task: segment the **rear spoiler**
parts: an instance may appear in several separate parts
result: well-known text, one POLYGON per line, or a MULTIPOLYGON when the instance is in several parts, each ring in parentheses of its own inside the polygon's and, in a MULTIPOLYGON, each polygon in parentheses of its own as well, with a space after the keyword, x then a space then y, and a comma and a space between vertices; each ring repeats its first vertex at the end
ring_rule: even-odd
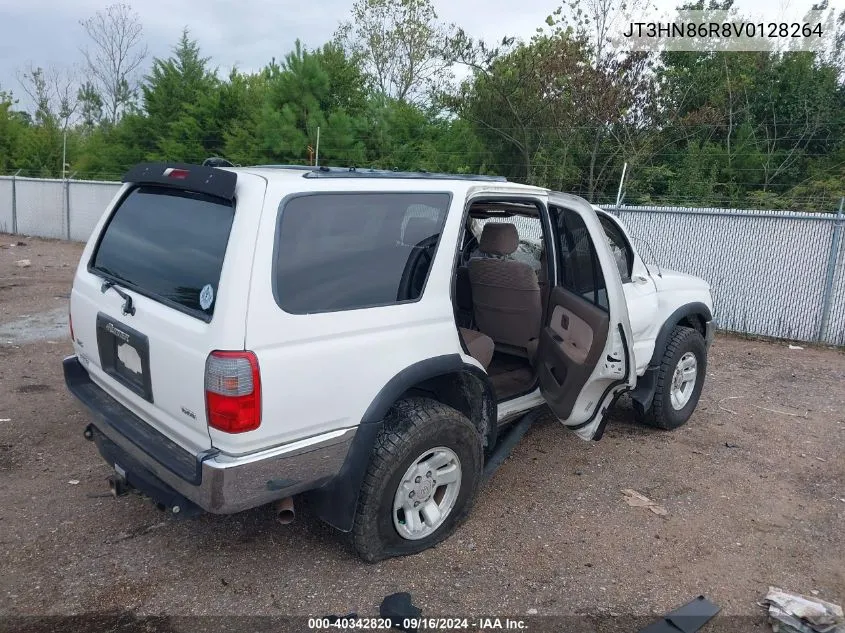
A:
POLYGON ((178 163, 140 163, 129 170, 122 178, 122 182, 137 184, 151 184, 210 195, 230 201, 234 199, 237 176, 235 172, 213 167, 178 163))

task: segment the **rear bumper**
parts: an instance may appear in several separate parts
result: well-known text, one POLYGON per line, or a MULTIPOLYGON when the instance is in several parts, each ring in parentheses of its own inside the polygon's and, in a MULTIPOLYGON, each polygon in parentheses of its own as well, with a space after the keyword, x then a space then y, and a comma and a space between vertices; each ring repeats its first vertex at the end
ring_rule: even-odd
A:
POLYGON ((189 452, 150 426, 95 384, 75 355, 64 359, 63 366, 67 388, 91 411, 91 424, 97 432, 92 434, 103 457, 113 466, 117 464, 126 474, 127 479, 153 483, 148 488, 175 492, 205 511, 220 514, 233 513, 316 488, 328 482, 340 471, 357 429, 344 429, 243 456, 233 457, 213 449, 196 455, 189 452))

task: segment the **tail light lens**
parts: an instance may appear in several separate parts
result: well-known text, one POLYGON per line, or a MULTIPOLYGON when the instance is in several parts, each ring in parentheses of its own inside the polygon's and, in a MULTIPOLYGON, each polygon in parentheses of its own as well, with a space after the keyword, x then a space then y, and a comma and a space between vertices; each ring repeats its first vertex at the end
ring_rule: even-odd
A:
POLYGON ((183 180, 187 179, 190 173, 188 170, 173 168, 168 168, 163 172, 163 176, 179 180, 183 180))
POLYGON ((257 358, 252 351, 214 351, 209 356, 206 363, 205 386, 207 417, 208 423, 211 427, 229 433, 240 433, 255 430, 261 425, 260 373, 257 358))

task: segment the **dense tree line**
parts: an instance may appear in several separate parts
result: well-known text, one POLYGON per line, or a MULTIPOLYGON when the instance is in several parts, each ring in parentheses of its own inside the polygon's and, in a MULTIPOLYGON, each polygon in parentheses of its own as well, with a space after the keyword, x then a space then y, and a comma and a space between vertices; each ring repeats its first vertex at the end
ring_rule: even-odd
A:
MULTIPOLYGON (((33 105, 24 111, 10 90, 0 90, 0 173, 114 179, 132 164, 145 160, 199 161, 221 155, 238 164, 313 163, 320 129, 319 164, 464 173, 487 173, 580 194, 602 204, 615 200, 623 166, 627 163, 625 202, 832 210, 845 191, 845 15, 829 12, 828 28, 837 31, 825 53, 780 51, 737 53, 670 52, 650 53, 620 51, 608 33, 616 10, 606 0, 575 0, 557 10, 528 42, 507 37, 495 46, 470 39, 460 28, 439 22, 429 0, 357 0, 348 22, 341 23, 333 40, 313 49, 297 41, 293 50, 254 73, 219 71, 186 29, 169 56, 146 63, 142 26, 128 5, 113 5, 82 23, 91 45, 84 50, 85 82, 79 82, 62 72, 34 67, 19 73, 21 87, 33 105)), ((688 8, 730 9, 730 1, 711 0, 688 8)))

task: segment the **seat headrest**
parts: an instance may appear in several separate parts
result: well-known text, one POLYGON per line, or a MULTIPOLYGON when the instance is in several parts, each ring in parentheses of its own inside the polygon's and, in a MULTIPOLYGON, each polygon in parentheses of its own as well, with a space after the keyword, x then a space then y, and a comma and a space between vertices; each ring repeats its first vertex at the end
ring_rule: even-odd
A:
POLYGON ((504 256, 512 254, 517 250, 519 243, 519 238, 517 230, 514 224, 508 223, 497 223, 489 222, 484 225, 479 243, 479 249, 483 252, 490 254, 504 256))
POLYGON ((408 219, 403 232, 401 240, 404 244, 412 245, 416 245, 422 241, 440 232, 440 223, 430 218, 418 217, 412 217, 408 219))

